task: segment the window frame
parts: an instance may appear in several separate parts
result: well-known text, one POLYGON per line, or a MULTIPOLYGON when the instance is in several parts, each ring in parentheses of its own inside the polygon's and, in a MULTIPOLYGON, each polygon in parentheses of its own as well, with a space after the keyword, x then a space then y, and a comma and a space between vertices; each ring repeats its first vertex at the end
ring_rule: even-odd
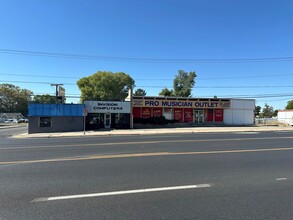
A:
POLYGON ((46 128, 50 127, 51 129, 52 125, 52 117, 39 117, 39 127, 42 128, 46 128), (47 121, 49 121, 48 125, 49 124, 48 126, 43 126, 47 124, 46 123, 41 121, 45 119, 50 119, 47 121))

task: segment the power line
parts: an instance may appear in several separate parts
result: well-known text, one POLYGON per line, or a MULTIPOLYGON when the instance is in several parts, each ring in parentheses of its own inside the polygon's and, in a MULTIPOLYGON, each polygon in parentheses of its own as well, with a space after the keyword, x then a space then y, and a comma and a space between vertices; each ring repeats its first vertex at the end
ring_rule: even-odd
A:
POLYGON ((145 58, 123 57, 106 56, 96 55, 73 54, 67 53, 56 53, 48 52, 34 51, 22 50, 4 49, 0 49, 0 53, 7 54, 23 55, 30 56, 52 57, 57 58, 77 59, 92 60, 116 61, 123 62, 130 62, 153 63, 236 63, 259 62, 293 62, 293 57, 273 57, 251 58, 247 58, 231 59, 227 58, 221 59, 187 59, 155 58, 145 58))
POLYGON ((52 75, 39 75, 27 74, 23 74, 7 73, 0 73, 0 75, 16 76, 32 77, 49 78, 47 77, 62 78, 75 79, 79 79, 83 77, 72 77, 68 76, 52 75))
MULTIPOLYGON (((273 74, 269 75, 263 75, 245 76, 241 76, 223 77, 212 77, 200 78, 196 78, 196 81, 203 80, 218 80, 237 79, 244 79, 257 78, 272 77, 277 76, 275 77, 288 76, 293 76, 293 74, 273 74)), ((46 78, 51 77, 58 78, 77 79, 83 78, 85 76, 77 77, 66 76, 54 75, 42 75, 24 74, 5 73, 0 73, 0 75, 16 76, 33 77, 37 77, 46 78)), ((156 81, 160 80, 164 81, 169 80, 173 80, 175 79, 167 78, 139 78, 134 80, 141 81, 156 81)))
MULTIPOLYGON (((239 98, 247 98, 256 97, 260 99, 263 97, 265 98, 270 97, 285 97, 292 96, 293 99, 293 94, 289 93, 291 94, 283 93, 279 94, 273 93, 275 94, 262 94, 244 95, 240 94, 234 95, 236 94, 230 95, 216 95, 219 97, 239 98)), ((55 93, 49 93, 37 92, 33 92, 35 93, 31 96, 44 95, 49 95, 53 97, 55 97, 55 93)), ((66 97, 73 97, 80 98, 81 96, 81 94, 68 93, 67 92, 66 97)), ((202 98, 209 98, 212 96, 199 96, 202 98)), ((288 100, 286 99, 281 99, 284 100, 288 100)), ((278 100, 280 100, 279 98, 278 100)))
MULTIPOLYGON (((289 85, 267 85, 263 86, 259 85, 250 85, 248 86, 197 86, 193 89, 208 89, 212 88, 223 89, 248 88, 293 88, 293 86, 289 85)), ((26 81, 4 81, 0 80, 0 82, 7 83, 18 83, 37 84, 46 84, 50 85, 55 83, 49 82, 44 82, 26 81)), ((135 87, 150 88, 173 88, 173 86, 160 85, 158 86, 150 85, 152 86, 146 85, 138 85, 135 87)), ((61 84, 68 85, 73 85, 78 86, 74 83, 63 83, 61 84)))
MULTIPOLYGON (((276 85, 272 86, 266 86, 254 85, 251 85, 247 86, 197 86, 192 89, 209 89, 213 88, 220 89, 229 89, 246 88, 293 88, 293 86, 276 85)), ((173 86, 148 86, 138 85, 135 87, 150 88, 173 88, 173 86)))
MULTIPOLYGON (((34 92, 33 96, 34 95, 47 95, 54 96, 55 98, 55 93, 49 92, 48 93, 44 92, 34 92)), ((66 95, 77 96, 81 95, 80 94, 79 92, 79 94, 75 93, 66 93, 66 95)))
MULTIPOLYGON (((269 98, 288 97, 292 97, 293 100, 293 94, 284 94, 264 95, 265 94, 261 95, 255 94, 257 95, 249 95, 251 96, 245 95, 232 96, 228 95, 222 96, 216 96, 219 98, 228 98, 226 97, 233 98, 243 98, 250 99, 248 98, 255 99, 262 99, 269 98)), ((69 98, 81 98, 81 95, 67 95, 64 97, 69 98)), ((32 97, 35 96, 40 95, 42 94, 33 94, 32 97)), ((50 96, 54 97, 56 96, 52 95, 50 96)), ((204 96, 199 97, 202 98, 204 98, 204 96)), ((287 99, 281 99, 284 100, 289 100, 287 99)), ((278 100, 280 100, 279 98, 278 100)), ((210 96, 209 97, 210 99, 210 96)))
MULTIPOLYGON (((236 79, 245 79, 256 78, 273 77, 289 76, 293 76, 293 74, 270 74, 268 75, 262 75, 244 76, 237 76, 219 77, 206 77, 200 78, 202 77, 196 77, 195 81, 206 80, 219 80, 236 79)), ((165 78, 158 79, 154 78, 150 79, 151 78, 142 78, 140 79, 134 79, 136 80, 140 80, 147 81, 152 80, 150 81, 165 80, 173 80, 175 79, 165 78)))
MULTIPOLYGON (((2 82, 7 83, 5 82, 12 83, 20 83, 35 84, 46 84, 50 85, 55 83, 51 82, 43 82, 29 81, 6 81, 0 80, 0 82, 2 82)), ((69 83, 62 83, 65 85, 75 85, 77 84, 69 83)))
POLYGON ((224 77, 211 77, 203 78, 199 78, 197 79, 196 77, 196 80, 217 80, 226 79, 224 80, 229 79, 244 79, 257 78, 272 77, 289 76, 293 76, 293 74, 272 74, 270 75, 262 75, 246 76, 240 76, 224 77))

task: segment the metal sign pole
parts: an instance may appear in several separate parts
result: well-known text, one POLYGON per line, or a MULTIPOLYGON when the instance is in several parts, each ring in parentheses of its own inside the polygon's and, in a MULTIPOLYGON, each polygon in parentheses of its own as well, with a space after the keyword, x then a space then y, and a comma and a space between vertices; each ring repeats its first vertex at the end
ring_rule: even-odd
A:
POLYGON ((85 120, 86 122, 85 117, 86 117, 84 113, 84 127, 83 125, 84 129, 84 136, 85 134, 85 120))
POLYGON ((133 87, 132 87, 129 92, 130 94, 130 128, 133 129, 133 87))
POLYGON ((83 117, 84 115, 83 120, 83 126, 84 136, 85 134, 86 120, 87 112, 88 114, 88 109, 86 108, 84 108, 83 111, 83 117))

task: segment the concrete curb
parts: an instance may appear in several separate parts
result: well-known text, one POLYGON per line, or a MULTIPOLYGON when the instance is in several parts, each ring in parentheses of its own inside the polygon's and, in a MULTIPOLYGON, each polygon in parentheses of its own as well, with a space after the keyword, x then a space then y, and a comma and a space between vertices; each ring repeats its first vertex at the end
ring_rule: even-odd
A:
POLYGON ((133 135, 148 135, 167 134, 200 133, 227 133, 234 132, 232 133, 239 132, 261 132, 284 131, 293 131, 293 127, 276 127, 272 126, 262 127, 254 126, 256 127, 201 127, 183 128, 161 129, 146 129, 122 130, 100 131, 86 131, 85 134, 82 131, 78 132, 48 133, 26 134, 28 133, 12 136, 14 138, 48 138, 69 137, 79 137, 98 136, 133 135))

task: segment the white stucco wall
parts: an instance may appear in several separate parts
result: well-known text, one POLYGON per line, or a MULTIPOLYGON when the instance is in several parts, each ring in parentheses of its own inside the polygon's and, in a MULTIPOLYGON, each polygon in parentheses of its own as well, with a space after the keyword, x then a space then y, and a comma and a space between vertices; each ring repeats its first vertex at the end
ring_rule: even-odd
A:
POLYGON ((230 102, 231 108, 229 109, 225 109, 224 112, 224 123, 230 125, 250 125, 254 124, 254 116, 255 104, 255 100, 251 99, 231 99, 231 104, 230 102))
POLYGON ((282 123, 284 123, 290 125, 291 125, 292 122, 293 124, 293 110, 285 110, 283 111, 279 111, 277 116, 277 120, 282 123))

